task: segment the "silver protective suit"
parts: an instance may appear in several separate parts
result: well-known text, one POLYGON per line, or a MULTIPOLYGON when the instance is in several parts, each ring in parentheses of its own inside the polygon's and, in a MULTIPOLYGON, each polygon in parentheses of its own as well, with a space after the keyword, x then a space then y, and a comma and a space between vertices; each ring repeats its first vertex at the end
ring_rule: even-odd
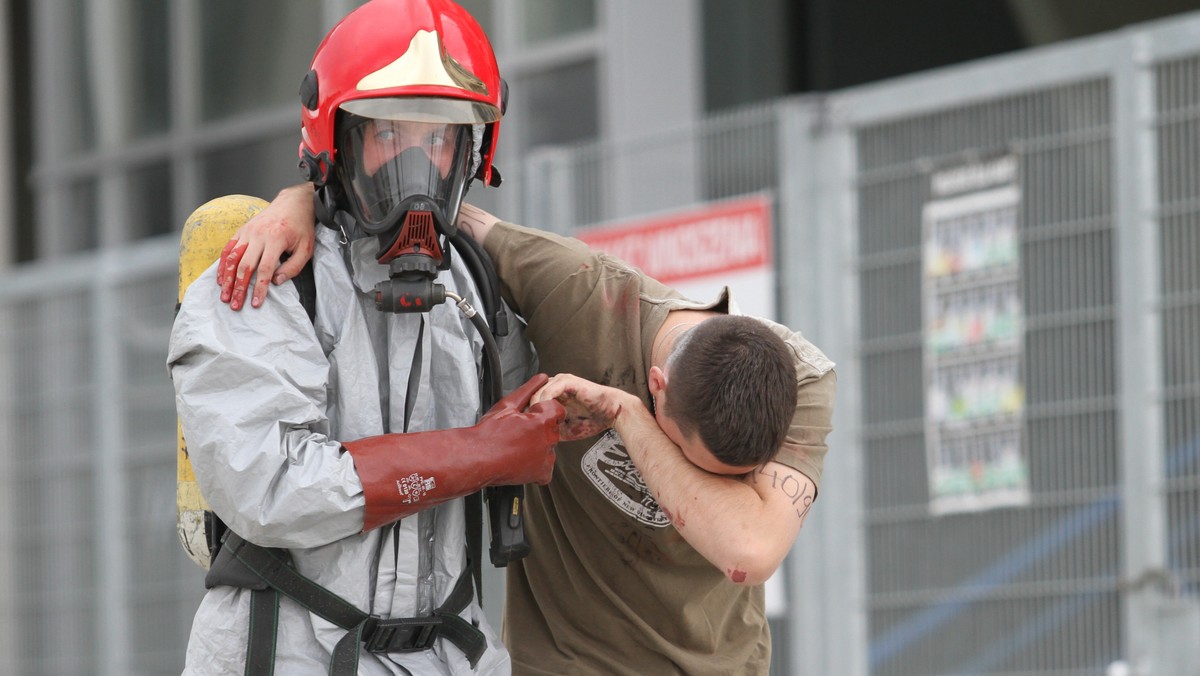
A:
MULTIPOLYGON (((313 262, 317 295, 317 319, 310 321, 291 283, 273 289, 260 309, 235 312, 219 301, 212 266, 190 286, 173 327, 168 360, 179 414, 197 481, 212 510, 234 531, 257 545, 288 548, 299 572, 366 611, 385 618, 427 615, 443 602, 466 567, 463 500, 452 501, 363 534, 363 487, 349 454, 341 451, 339 441, 403 431, 411 371, 418 362, 420 371, 409 413, 408 432, 473 426, 481 412, 479 377, 482 340, 467 318, 449 301, 424 314, 393 315, 376 311, 371 290, 388 272, 374 260, 375 239, 356 240, 345 256, 337 232, 319 227, 313 262)), ((194 618, 184 674, 243 674, 248 630, 250 591, 220 586, 207 592, 194 618)), ((359 674, 508 674, 508 654, 474 601, 462 614, 480 625, 489 644, 474 673, 459 648, 442 638, 431 651, 380 655, 361 652, 359 674)), ((284 598, 281 602, 275 674, 326 674, 333 648, 346 632, 284 598)), ((533 373, 533 352, 515 328, 501 344, 507 392, 533 373)), ((441 272, 438 282, 480 305, 475 287, 457 255, 450 270, 441 272)))

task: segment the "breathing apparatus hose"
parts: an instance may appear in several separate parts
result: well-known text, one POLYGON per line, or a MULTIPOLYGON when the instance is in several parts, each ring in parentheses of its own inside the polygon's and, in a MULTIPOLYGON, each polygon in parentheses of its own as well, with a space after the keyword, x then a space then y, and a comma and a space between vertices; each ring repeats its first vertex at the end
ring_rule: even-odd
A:
MULTIPOLYGON (((495 337, 508 335, 507 317, 501 310, 501 299, 496 272, 490 258, 477 241, 458 232, 449 238, 452 246, 462 257, 479 291, 487 323, 476 313, 466 313, 484 341, 485 365, 483 376, 482 393, 486 410, 502 397, 502 371, 495 337)), ((530 546, 524 532, 523 512, 524 486, 496 486, 484 489, 487 501, 491 538, 488 555, 494 567, 502 567, 529 554, 530 546)), ((463 304, 457 299, 461 310, 463 304)))
POLYGON ((493 336, 504 336, 508 335, 507 316, 500 312, 501 298, 498 286, 498 276, 490 258, 480 244, 472 238, 463 236, 461 231, 449 238, 453 247, 462 257, 479 289, 484 313, 493 336))
POLYGON ((484 366, 485 386, 490 391, 485 391, 484 409, 489 408, 502 397, 501 379, 497 377, 501 370, 498 346, 492 334, 483 318, 467 300, 453 291, 445 290, 444 293, 447 298, 453 300, 462 313, 468 318, 479 333, 483 340, 485 362, 484 366))

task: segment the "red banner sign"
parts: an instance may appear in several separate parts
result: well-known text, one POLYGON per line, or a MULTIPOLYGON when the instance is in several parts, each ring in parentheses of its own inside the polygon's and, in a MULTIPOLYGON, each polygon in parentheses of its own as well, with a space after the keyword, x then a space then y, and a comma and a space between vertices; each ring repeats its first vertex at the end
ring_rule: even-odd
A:
POLYGON ((579 238, 594 248, 613 255, 663 283, 671 284, 688 279, 772 266, 771 217, 770 203, 764 196, 735 201, 717 203, 679 213, 633 222, 591 228, 577 234, 579 238))

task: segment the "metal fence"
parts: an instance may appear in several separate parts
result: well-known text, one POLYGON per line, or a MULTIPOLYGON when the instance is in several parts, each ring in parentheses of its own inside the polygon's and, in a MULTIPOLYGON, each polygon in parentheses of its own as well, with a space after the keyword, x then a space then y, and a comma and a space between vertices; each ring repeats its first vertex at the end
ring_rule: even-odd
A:
MULTIPOLYGON (((1200 674, 1200 179, 1200 17, 1187 17, 1093 39, 817 97, 790 99, 709 119, 696 127, 626 145, 559 148, 530 157, 514 182, 522 195, 520 221, 558 231, 749 193, 770 191, 776 204, 779 314, 839 362, 839 398, 822 496, 786 566, 789 612, 775 629, 779 673, 866 674, 1102 674, 1120 661, 1139 674, 1200 674), (941 171, 999 156, 1014 158, 1021 198, 1016 213, 1019 253, 1021 438, 1029 494, 1022 504, 940 515, 931 506, 924 208, 937 197, 932 183, 941 171)), ((0 415, 10 446, 2 461, 4 522, 0 545, 0 572, 9 578, 0 608, 0 662, 5 673, 171 673, 178 670, 190 617, 201 592, 200 575, 180 554, 173 531, 174 413, 163 363, 175 292, 175 242, 156 239, 131 250, 40 265, 5 276, 0 293, 0 415)))
POLYGON ((1196 336, 1196 236, 1193 174, 1200 158, 1195 129, 1195 58, 1200 36, 1195 20, 1160 25, 849 94, 843 104, 856 148, 857 261, 862 307, 857 355, 862 374, 861 446, 865 495, 867 652, 871 674, 1015 673, 1095 674, 1120 661, 1136 673, 1191 674, 1200 672, 1196 583, 1196 445, 1200 440, 1196 384, 1200 342, 1196 336), (1023 435, 1031 499, 1022 507, 940 516, 930 514, 923 419, 929 415, 922 387, 922 344, 930 338, 921 320, 921 206, 930 200, 931 179, 939 169, 1001 154, 1016 157, 1022 201, 1019 210, 1024 404, 1023 435))
POLYGON ((861 332, 865 517, 869 553, 867 611, 871 619, 870 659, 874 672, 887 674, 1013 672, 1089 673, 1120 656, 1120 601, 1116 580, 1120 558, 1117 356, 1110 86, 1102 79, 1018 94, 867 127, 858 130, 859 267, 863 306, 861 332), (921 205, 928 201, 933 168, 999 149, 1018 157, 1024 198, 1019 218, 1025 327, 1025 434, 1032 498, 1026 507, 944 516, 930 515, 925 451, 921 266, 921 205))
POLYGON ((120 253, 114 251, 28 267, 6 278, 0 290, 0 347, 5 368, 0 408, 7 444, 2 479, 6 513, 2 558, 7 576, 0 613, 4 649, 0 654, 1 672, 13 674, 178 674, 191 617, 203 591, 201 571, 184 558, 174 532, 174 401, 165 366, 165 350, 176 298, 176 238, 146 241, 120 253))

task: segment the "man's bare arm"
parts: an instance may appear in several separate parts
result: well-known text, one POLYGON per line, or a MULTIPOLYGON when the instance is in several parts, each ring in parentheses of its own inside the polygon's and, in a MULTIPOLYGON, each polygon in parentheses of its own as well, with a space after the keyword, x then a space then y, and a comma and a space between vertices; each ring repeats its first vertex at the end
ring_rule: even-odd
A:
POLYGON ((560 373, 532 399, 557 398, 568 409, 567 423, 580 424, 586 436, 598 426, 615 428, 652 494, 682 537, 735 584, 759 585, 774 573, 795 542, 817 492, 813 483, 804 473, 772 461, 743 476, 713 474, 695 466, 658 426, 656 420, 639 399, 623 391, 560 373), (591 412, 586 418, 576 413, 581 407, 591 412))
POLYGON ((614 426, 651 492, 680 534, 734 583, 751 585, 760 584, 773 574, 790 550, 801 529, 816 492, 812 480, 796 470, 776 462, 770 462, 743 476, 718 475, 707 472, 692 464, 661 430, 650 413, 640 405, 623 409, 614 426))

